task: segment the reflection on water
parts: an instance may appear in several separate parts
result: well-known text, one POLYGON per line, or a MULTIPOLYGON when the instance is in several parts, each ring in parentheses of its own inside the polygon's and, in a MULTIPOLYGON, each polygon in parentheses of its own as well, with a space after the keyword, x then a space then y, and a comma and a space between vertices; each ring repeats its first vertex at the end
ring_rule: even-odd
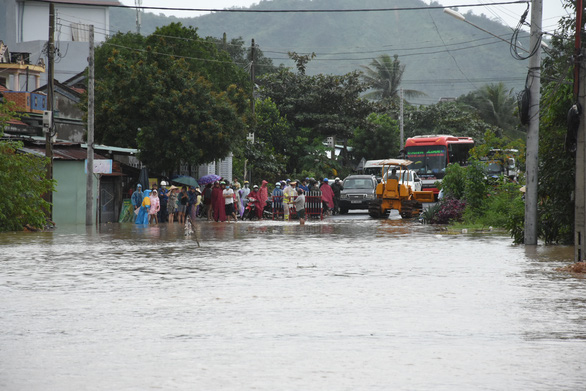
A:
POLYGON ((348 390, 381 389, 437 390, 504 389, 559 390, 585 389, 586 375, 583 370, 586 311, 586 279, 554 270, 572 261, 572 247, 514 246, 508 237, 498 234, 476 235, 444 235, 430 227, 407 221, 377 221, 353 215, 304 225, 279 222, 198 223, 193 235, 187 237, 179 225, 143 226, 110 224, 97 227, 61 227, 54 233, 13 233, 0 235, 1 256, 0 289, 0 390, 143 390, 147 389, 264 390, 348 390))

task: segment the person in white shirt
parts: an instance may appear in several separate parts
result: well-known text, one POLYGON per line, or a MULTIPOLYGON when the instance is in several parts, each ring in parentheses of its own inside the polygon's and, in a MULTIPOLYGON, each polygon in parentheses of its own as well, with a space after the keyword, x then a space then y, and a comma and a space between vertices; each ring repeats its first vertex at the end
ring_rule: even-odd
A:
POLYGON ((237 221, 237 219, 234 206, 234 190, 223 182, 222 183, 221 185, 223 189, 223 195, 225 203, 225 210, 226 216, 229 220, 230 216, 235 220, 233 221, 237 221))
POLYGON ((305 197, 304 192, 302 189, 298 189, 297 192, 297 197, 294 202, 296 209, 297 214, 300 222, 300 225, 304 225, 305 221, 305 197))

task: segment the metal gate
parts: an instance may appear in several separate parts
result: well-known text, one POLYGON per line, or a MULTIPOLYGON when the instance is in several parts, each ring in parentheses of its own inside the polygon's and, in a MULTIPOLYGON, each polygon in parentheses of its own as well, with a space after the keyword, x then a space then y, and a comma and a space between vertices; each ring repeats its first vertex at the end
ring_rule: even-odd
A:
POLYGON ((117 222, 117 217, 115 211, 115 205, 114 186, 114 182, 108 181, 101 181, 100 186, 100 223, 117 222))

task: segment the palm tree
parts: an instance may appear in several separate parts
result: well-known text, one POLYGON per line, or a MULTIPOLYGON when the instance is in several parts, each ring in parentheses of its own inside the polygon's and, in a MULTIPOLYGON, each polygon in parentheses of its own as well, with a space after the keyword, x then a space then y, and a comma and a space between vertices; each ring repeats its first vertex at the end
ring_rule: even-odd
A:
POLYGON ((495 84, 488 84, 483 86, 477 90, 477 106, 481 116, 486 122, 499 127, 504 130, 514 127, 516 120, 514 112, 516 105, 516 101, 512 89, 508 90, 502 82, 495 84))
MULTIPOLYGON (((398 101, 401 81, 405 69, 405 65, 401 65, 398 59, 398 55, 394 55, 394 60, 388 55, 381 55, 377 58, 373 59, 369 66, 361 66, 364 70, 362 77, 363 81, 370 87, 372 91, 366 94, 365 97, 379 100, 398 101)), ((414 90, 403 90, 404 95, 409 98, 427 95, 420 91, 414 90)))

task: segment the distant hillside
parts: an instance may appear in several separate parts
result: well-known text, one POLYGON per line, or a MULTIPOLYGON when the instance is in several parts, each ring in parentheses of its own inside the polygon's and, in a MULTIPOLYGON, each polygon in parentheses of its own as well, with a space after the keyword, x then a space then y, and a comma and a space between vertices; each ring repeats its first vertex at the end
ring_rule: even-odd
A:
MULTIPOLYGON (((512 58, 507 44, 463 22, 446 15, 441 10, 332 13, 216 13, 193 18, 179 18, 147 13, 143 15, 141 33, 150 35, 156 27, 179 21, 184 25, 197 27, 201 36, 221 37, 225 31, 229 39, 240 37, 249 45, 252 37, 267 57, 272 58, 275 64, 294 65, 288 59, 287 52, 309 53, 315 52, 317 56, 308 64, 307 73, 343 74, 359 68, 381 54, 398 55, 401 63, 406 65, 403 88, 424 91, 429 96, 416 99, 411 103, 422 104, 436 103, 440 97, 457 97, 488 83, 502 82, 518 91, 524 86, 528 61, 518 61, 512 58)), ((264 0, 249 9, 347 9, 417 7, 427 7, 422 0, 319 0, 264 0)), ((122 31, 135 30, 135 12, 122 9, 111 9, 110 21, 112 29, 122 31)), ((486 17, 467 14, 466 20, 508 40, 512 32, 509 28, 486 17)))

